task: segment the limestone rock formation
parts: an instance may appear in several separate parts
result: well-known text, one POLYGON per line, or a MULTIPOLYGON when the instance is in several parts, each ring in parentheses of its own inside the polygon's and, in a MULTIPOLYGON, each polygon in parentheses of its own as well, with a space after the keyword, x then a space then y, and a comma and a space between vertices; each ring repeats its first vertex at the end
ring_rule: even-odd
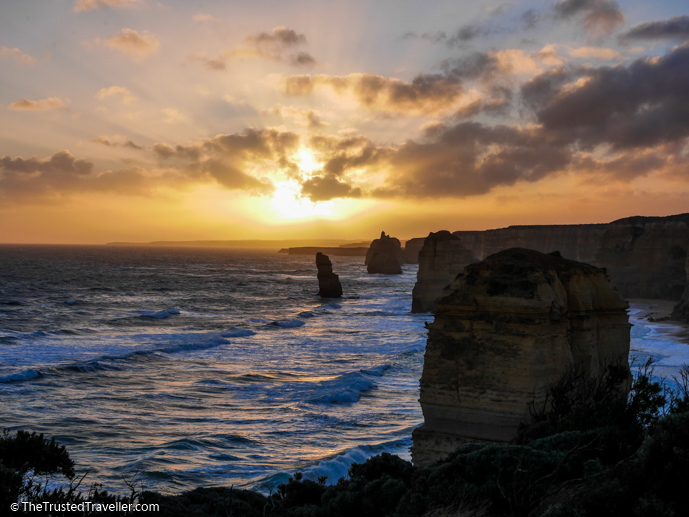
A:
POLYGON ((425 242, 425 238, 421 237, 422 238, 413 238, 405 242, 404 250, 404 259, 405 263, 410 264, 417 264, 419 261, 419 254, 425 242))
POLYGON ((548 387, 573 365, 588 368, 595 376, 611 363, 627 365, 630 342, 630 327, 626 311, 628 304, 612 287, 603 269, 562 258, 559 254, 546 255, 535 251, 516 248, 502 251, 479 263, 469 265, 451 284, 436 303, 436 317, 430 325, 420 386, 420 400, 425 423, 413 432, 412 460, 417 465, 426 465, 444 457, 461 444, 470 441, 508 441, 514 437, 520 422, 530 420, 530 407, 543 407, 548 387))
POLYGON ((673 318, 684 322, 689 323, 689 254, 685 264, 685 273, 687 276, 687 286, 685 289, 682 297, 678 304, 673 308, 672 317, 673 318))
POLYGON ((608 224, 602 237, 600 246, 595 258, 595 263, 606 268, 610 279, 622 296, 630 298, 650 298, 672 300, 677 300, 681 298, 687 284, 685 264, 689 247, 689 213, 665 217, 632 217, 618 220, 608 224))
POLYGON ((338 275, 334 274, 332 270, 332 263, 327 255, 320 252, 316 253, 316 263, 318 270, 317 276, 319 284, 319 291, 318 295, 324 298, 338 298, 342 296, 343 292, 341 284, 338 275))
POLYGON ((393 237, 386 235, 385 232, 381 232, 381 237, 373 241, 366 256, 366 260, 367 270, 369 274, 379 273, 384 274, 402 274, 401 264, 404 263, 404 257, 400 241, 393 237))
POLYGON ((477 261, 471 251, 464 247, 460 239, 447 231, 440 231, 435 233, 431 232, 425 240, 423 247, 419 253, 419 267, 417 275, 417 281, 412 292, 412 313, 434 311, 435 300, 442 294, 443 289, 451 283, 458 273, 462 272, 465 266, 477 261))

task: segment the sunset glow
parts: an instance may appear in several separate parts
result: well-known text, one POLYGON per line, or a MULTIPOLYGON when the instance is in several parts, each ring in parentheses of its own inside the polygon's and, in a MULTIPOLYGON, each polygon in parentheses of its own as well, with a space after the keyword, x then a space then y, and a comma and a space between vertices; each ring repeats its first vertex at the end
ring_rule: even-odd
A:
POLYGON ((5 2, 0 8, 0 113, 0 219, 0 242, 101 243, 116 240, 285 238, 372 238, 383 229, 405 239, 440 229, 463 230, 526 224, 605 222, 630 215, 664 215, 689 211, 689 115, 686 98, 689 57, 689 18, 684 1, 572 0, 467 3, 402 0, 334 2, 313 1, 242 3, 211 1, 199 5, 178 0, 88 1, 61 0, 52 2, 5 2))

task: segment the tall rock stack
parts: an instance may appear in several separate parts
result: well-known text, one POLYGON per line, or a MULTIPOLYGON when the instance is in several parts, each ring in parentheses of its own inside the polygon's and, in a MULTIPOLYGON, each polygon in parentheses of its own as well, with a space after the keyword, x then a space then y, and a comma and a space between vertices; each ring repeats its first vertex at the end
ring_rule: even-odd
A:
POLYGON ((548 388, 572 366, 588 368, 593 375, 602 372, 608 364, 628 365, 630 327, 626 311, 628 304, 612 287, 603 269, 565 259, 556 254, 546 255, 536 251, 514 248, 494 254, 482 262, 470 265, 451 284, 436 303, 436 317, 430 325, 421 381, 420 401, 425 423, 413 432, 412 461, 423 466, 445 457, 463 443, 474 441, 506 442, 515 437, 519 424, 530 420, 530 408, 543 406, 548 388))
POLYGON ((381 237, 372 242, 367 254, 365 262, 367 266, 367 270, 369 274, 373 274, 377 273, 384 274, 402 274, 401 264, 404 263, 404 256, 400 241, 396 238, 386 235, 385 232, 381 232, 381 237))
POLYGON ((319 284, 319 291, 318 295, 324 298, 338 298, 342 296, 343 292, 341 284, 338 275, 334 274, 332 270, 332 263, 327 255, 320 252, 316 253, 316 263, 318 271, 317 277, 319 284))
POLYGON ((464 247, 460 239, 448 231, 440 231, 435 233, 431 232, 425 240, 418 257, 419 267, 417 275, 417 281, 412 292, 412 313, 429 312, 434 310, 436 299, 441 295, 444 288, 450 284, 457 274, 463 271, 464 267, 477 261, 472 252, 464 247))

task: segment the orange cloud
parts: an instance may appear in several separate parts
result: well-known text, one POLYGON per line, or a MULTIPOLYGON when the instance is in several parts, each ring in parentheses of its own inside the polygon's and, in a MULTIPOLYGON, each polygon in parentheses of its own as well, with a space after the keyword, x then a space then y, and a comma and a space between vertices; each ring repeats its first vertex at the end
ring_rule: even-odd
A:
POLYGON ((143 4, 142 0, 77 0, 74 5, 74 12, 85 12, 103 7, 122 8, 133 8, 143 4))
POLYGON ((95 40, 95 44, 103 45, 115 50, 122 52, 126 56, 139 59, 149 57, 155 53, 159 46, 159 41, 152 35, 146 33, 140 34, 134 29, 124 28, 118 35, 104 41, 100 39, 95 40))
POLYGON ((25 98, 23 98, 9 105, 8 109, 14 110, 37 111, 62 110, 68 110, 66 103, 61 98, 54 97, 38 100, 32 100, 25 98))
POLYGON ((109 97, 114 97, 119 99, 125 104, 130 104, 137 101, 136 97, 132 95, 131 91, 125 87, 116 86, 112 86, 107 88, 103 88, 98 91, 95 97, 99 100, 103 100, 109 97))
POLYGON ((16 62, 22 64, 32 65, 37 62, 36 58, 24 53, 20 49, 16 48, 9 48, 5 46, 0 46, 0 57, 5 58, 12 58, 16 62))
MULTIPOLYGON (((191 60, 199 62, 212 70, 226 70, 227 62, 236 59, 267 59, 284 62, 294 66, 308 67, 316 64, 316 59, 305 51, 293 52, 294 47, 306 44, 306 37, 289 28, 279 26, 270 33, 263 32, 256 35, 251 35, 245 38, 243 44, 235 48, 226 50, 216 57, 210 58, 202 53, 197 53, 190 56, 191 60)), ((205 15, 201 20, 206 20, 205 15)))

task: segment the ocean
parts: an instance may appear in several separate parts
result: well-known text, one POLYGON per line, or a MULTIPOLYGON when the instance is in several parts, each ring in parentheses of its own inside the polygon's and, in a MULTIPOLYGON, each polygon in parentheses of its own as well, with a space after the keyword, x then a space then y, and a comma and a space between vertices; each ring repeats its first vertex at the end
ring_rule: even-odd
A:
MULTIPOLYGON (((406 264, 399 276, 367 275, 362 257, 330 257, 346 293, 342 299, 328 301, 317 296, 315 257, 278 254, 274 251, 219 248, 187 248, 1 245, 0 250, 0 428, 33 430, 51 436, 67 447, 79 473, 89 472, 84 484, 97 482, 113 492, 128 493, 125 480, 139 479, 145 488, 173 494, 200 486, 231 486, 269 491, 299 470, 310 480, 324 476, 334 484, 353 464, 385 450, 408 459, 412 429, 423 422, 418 395, 429 314, 410 314, 411 296, 418 266, 406 264)), ((652 355, 658 359, 657 374, 670 377, 689 361, 689 347, 677 335, 679 324, 649 322, 645 316, 654 302, 632 302, 632 353, 639 362, 652 355)))

